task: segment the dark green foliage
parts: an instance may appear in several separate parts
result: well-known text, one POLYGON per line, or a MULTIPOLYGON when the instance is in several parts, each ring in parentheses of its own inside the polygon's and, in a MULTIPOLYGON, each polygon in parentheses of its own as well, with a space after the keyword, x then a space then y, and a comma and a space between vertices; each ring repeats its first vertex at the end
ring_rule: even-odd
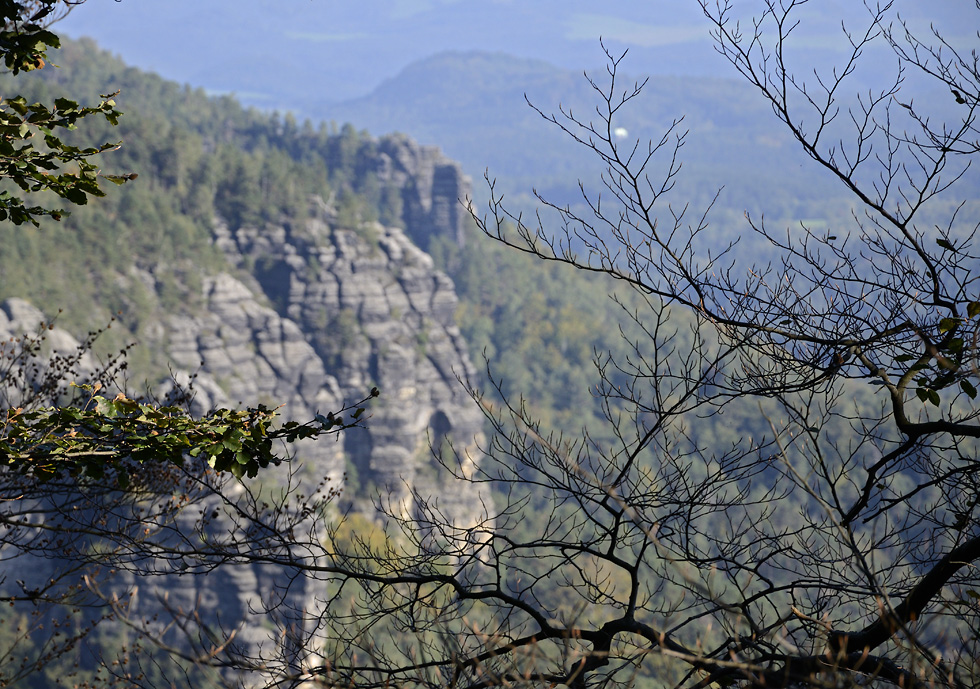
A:
POLYGON ((523 394, 544 426, 576 431, 595 420, 601 411, 592 392, 597 378, 593 361, 596 353, 624 347, 618 330, 623 310, 608 295, 611 285, 606 281, 589 279, 563 266, 547 266, 491 241, 482 235, 473 235, 459 256, 459 268, 452 274, 461 299, 459 322, 474 358, 478 362, 485 357, 505 396, 514 397, 523 394))
MULTIPOLYGON (((64 139, 84 152, 88 141, 123 141, 122 147, 101 156, 100 163, 126 174, 139 173, 139 180, 92 204, 77 209, 63 222, 35 232, 0 224, 0 239, 5 249, 0 256, 0 298, 27 295, 42 310, 64 309, 61 325, 81 331, 94 318, 105 320, 111 315, 104 305, 131 301, 117 294, 117 279, 136 266, 155 277, 162 310, 193 311, 200 303, 194 277, 225 268, 221 254, 211 246, 212 226, 216 215, 234 229, 245 225, 262 228, 268 223, 299 228, 312 212, 311 198, 334 199, 342 224, 361 231, 365 222, 381 218, 392 224, 400 224, 401 200, 397 190, 380 184, 372 171, 377 142, 348 126, 332 136, 323 125, 316 131, 308 122, 299 128, 291 117, 270 116, 242 108, 230 97, 215 98, 125 66, 122 62, 85 41, 65 43, 46 68, 29 75, 0 75, 0 88, 7 92, 17 88, 29 103, 69 96, 84 102, 94 93, 119 90, 119 107, 127 112, 114 128, 109 122, 89 122, 79 132, 69 132, 64 139)), ((123 305, 125 324, 134 332, 154 313, 138 313, 123 305)))
MULTIPOLYGON (((116 184, 124 184, 136 175, 102 175, 97 164, 99 154, 116 148, 114 144, 75 146, 62 137, 81 120, 101 115, 111 125, 117 124, 119 114, 111 95, 103 96, 98 104, 92 107, 83 107, 73 100, 59 95, 50 105, 19 95, 10 95, 0 101, 0 177, 6 184, 0 190, 0 222, 9 220, 17 226, 27 222, 37 227, 39 217, 48 216, 58 221, 68 212, 47 202, 39 205, 38 196, 60 197, 71 205, 85 205, 90 197, 104 196, 99 181, 100 177, 116 184), (20 193, 32 195, 30 199, 21 198, 20 193)), ((44 28, 44 24, 59 7, 59 0, 43 0, 27 5, 5 0, 0 5, 0 54, 12 75, 44 68, 48 49, 59 47, 59 37, 44 28)))

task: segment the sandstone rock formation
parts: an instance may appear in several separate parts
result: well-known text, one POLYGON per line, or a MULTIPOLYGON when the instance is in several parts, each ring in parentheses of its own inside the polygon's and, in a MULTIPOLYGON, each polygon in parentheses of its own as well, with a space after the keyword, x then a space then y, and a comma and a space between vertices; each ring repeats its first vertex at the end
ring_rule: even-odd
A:
MULTIPOLYGON (((195 319, 174 318, 167 329, 167 346, 175 364, 188 373, 201 365, 196 385, 203 394, 197 401, 201 412, 209 406, 242 403, 282 404, 283 417, 302 418, 363 398, 375 385, 381 390, 364 429, 347 432, 343 443, 309 443, 299 450, 298 461, 311 461, 339 480, 345 469, 356 476, 362 490, 356 498, 361 504, 379 490, 411 514, 411 490, 436 498, 443 490, 431 451, 448 441, 460 454, 475 456, 474 445, 482 427, 482 415, 460 384, 475 374, 454 319, 457 300, 450 279, 433 268, 432 259, 409 241, 401 230, 373 225, 356 233, 316 219, 303 228, 230 229, 218 222, 215 238, 233 266, 253 268, 239 280, 225 273, 205 280, 208 313, 195 319)), ((464 521, 477 496, 455 486, 439 498, 464 521)))
MULTIPOLYGON (((402 230, 374 225, 353 230, 332 225, 326 216, 301 226, 230 229, 219 221, 215 226, 215 241, 236 271, 205 279, 206 313, 194 318, 173 318, 166 328, 166 346, 175 365, 187 373, 200 367, 196 384, 200 412, 213 405, 252 403, 281 404, 284 417, 304 419, 360 399, 375 385, 382 393, 370 406, 365 428, 347 431, 341 443, 326 439, 301 444, 293 461, 337 482, 346 475, 349 481, 341 500, 345 508, 375 521, 383 521, 378 505, 401 518, 415 518, 418 498, 465 528, 478 522, 489 499, 482 487, 452 479, 435 457, 449 449, 466 464, 474 462, 484 417, 461 383, 475 374, 454 318, 457 302, 450 279, 434 269, 432 259, 410 241, 402 230)), ((242 616, 262 598, 288 589, 282 586, 283 573, 262 565, 237 565, 221 572, 219 581, 186 577, 166 584, 174 602, 211 601, 227 621, 242 616)), ((320 581, 291 581, 285 609, 315 611, 322 594, 320 581)), ((245 623, 237 642, 253 649, 269 642, 261 628, 245 623)))
MULTIPOLYGON (((203 414, 213 407, 264 404, 281 408, 282 417, 306 420, 361 399, 376 385, 382 394, 368 407, 364 428, 347 431, 339 443, 330 438, 298 444, 291 464, 312 478, 328 477, 335 486, 347 481, 340 507, 379 524, 386 518, 375 508, 383 503, 400 518, 413 518, 421 501, 438 509, 463 529, 479 520, 489 499, 481 487, 452 479, 435 458, 439 455, 460 457, 466 470, 475 460, 484 417, 461 383, 475 374, 454 318, 457 300, 451 281, 417 245, 437 235, 462 243, 465 218, 457 199, 467 196, 468 180, 435 150, 418 146, 399 136, 381 140, 375 164, 379 178, 402 189, 404 230, 372 223, 354 228, 340 226, 328 202, 314 200, 320 212, 310 221, 232 228, 216 218, 213 241, 227 259, 227 270, 201 277, 203 308, 179 315, 168 315, 144 330, 144 346, 167 355, 172 373, 179 384, 193 380, 193 410, 203 414)), ((197 609, 203 619, 220 619, 227 629, 237 628, 237 643, 254 648, 271 642, 261 620, 250 620, 250 610, 284 591, 284 573, 266 565, 237 564, 194 576, 135 577, 121 573, 111 583, 112 592, 138 589, 129 611, 142 617, 166 616, 166 608, 197 609)), ((9 300, 0 307, 0 336, 34 329, 45 316, 22 300, 9 300)), ((290 580, 288 609, 315 609, 321 582, 306 583, 290 580)), ((28 555, 17 560, 19 571, 47 571, 57 563, 37 563, 28 555)), ((50 337, 60 349, 75 349, 77 342, 58 329, 50 337)), ((153 275, 140 273, 132 278, 152 286, 153 275)))
POLYGON ((471 196, 471 180, 463 174, 459 164, 446 158, 437 147, 421 146, 404 135, 391 134, 379 140, 379 157, 376 163, 378 177, 383 182, 391 182, 402 190, 403 218, 409 237, 421 248, 428 249, 430 239, 435 236, 442 236, 461 246, 465 240, 465 227, 469 217, 464 204, 471 196))

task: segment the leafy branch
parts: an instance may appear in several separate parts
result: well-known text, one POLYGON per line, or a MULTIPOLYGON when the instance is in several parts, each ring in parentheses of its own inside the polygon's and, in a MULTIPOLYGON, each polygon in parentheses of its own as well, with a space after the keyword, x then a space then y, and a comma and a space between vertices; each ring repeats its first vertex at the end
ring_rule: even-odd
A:
POLYGON ((339 432, 359 425, 365 411, 364 403, 378 394, 375 388, 370 396, 336 414, 320 415, 305 423, 291 421, 276 427, 277 412, 263 406, 241 410, 219 409, 200 419, 175 406, 157 406, 133 399, 121 393, 110 399, 98 395, 101 385, 78 386, 90 394, 90 403, 80 406, 48 407, 34 410, 8 409, 0 433, 0 461, 7 466, 29 473, 42 481, 66 474, 101 479, 114 472, 122 489, 127 487, 132 473, 147 462, 181 464, 187 456, 200 458, 218 472, 229 472, 238 478, 255 476, 259 469, 282 462, 275 450, 276 441, 287 443, 339 432))
MULTIPOLYGON (((118 142, 82 148, 68 144, 59 137, 58 130, 72 131, 81 119, 92 116, 101 116, 115 126, 120 115, 113 97, 117 94, 101 95, 101 102, 89 108, 67 98, 57 98, 52 106, 36 103, 29 104, 22 96, 0 99, 0 179, 10 180, 25 193, 50 192, 74 205, 85 205, 90 196, 99 197, 106 195, 99 185, 100 176, 118 185, 137 177, 135 173, 123 175, 103 175, 94 160, 99 154, 118 148, 118 142)), ((0 50, 5 66, 14 73, 44 68, 47 48, 60 48, 60 39, 40 23, 52 14, 59 2, 43 1, 30 8, 10 0, 1 0, 0 5, 0 20, 4 29, 0 32, 0 50)), ((37 226, 39 217, 48 216, 57 221, 69 213, 63 209, 29 203, 7 188, 0 191, 0 221, 9 220, 18 225, 28 222, 37 226)))

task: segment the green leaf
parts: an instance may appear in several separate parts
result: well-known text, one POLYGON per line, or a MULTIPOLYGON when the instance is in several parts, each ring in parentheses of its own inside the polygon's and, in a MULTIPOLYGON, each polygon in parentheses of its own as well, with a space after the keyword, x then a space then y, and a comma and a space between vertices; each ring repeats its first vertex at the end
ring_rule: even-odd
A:
POLYGON ((971 301, 967 306, 967 313, 969 318, 973 318, 980 314, 980 302, 976 301, 971 301))
POLYGON ((972 399, 976 399, 977 395, 977 391, 976 387, 967 380, 964 379, 960 381, 960 386, 964 393, 972 399))
POLYGON ((76 205, 86 205, 88 201, 88 198, 84 191, 76 187, 69 187, 64 190, 63 195, 67 200, 76 205))
POLYGON ((117 185, 122 185, 129 181, 129 176, 111 175, 105 174, 107 175, 102 175, 103 178, 117 185))
POLYGON ((55 99, 55 107, 59 110, 64 111, 77 109, 79 104, 75 101, 65 98, 61 97, 55 99))
POLYGON ((5 99, 3 102, 7 104, 10 108, 22 116, 26 115, 28 111, 26 100, 22 96, 18 96, 11 99, 5 99))
POLYGON ((955 247, 947 240, 943 238, 939 238, 935 240, 939 246, 955 253, 956 251, 955 247))
POLYGON ((951 318, 944 318, 940 320, 939 327, 939 331, 942 333, 948 332, 954 329, 958 326, 959 319, 951 318))
POLYGON ((53 48, 57 48, 60 47, 60 38, 55 34, 47 30, 38 30, 32 34, 32 38, 38 43, 42 43, 53 48))

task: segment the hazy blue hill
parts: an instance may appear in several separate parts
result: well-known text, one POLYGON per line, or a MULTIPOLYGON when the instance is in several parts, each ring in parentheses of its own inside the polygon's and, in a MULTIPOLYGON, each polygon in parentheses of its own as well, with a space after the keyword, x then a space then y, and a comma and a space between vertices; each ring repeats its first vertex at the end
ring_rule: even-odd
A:
POLYGON ((444 0, 366 0, 355 3, 256 0, 244 6, 237 0, 174 0, 158 3, 89 0, 59 25, 71 37, 91 36, 105 46, 122 53, 131 64, 213 90, 232 91, 249 104, 292 109, 320 117, 310 104, 315 101, 332 103, 363 95, 406 65, 437 52, 452 50, 502 50, 512 54, 545 59, 569 68, 599 63, 598 36, 618 48, 631 45, 637 57, 665 72, 709 71, 720 64, 708 45, 708 27, 695 3, 665 9, 639 0, 601 7, 588 0, 537 0, 532 3, 444 0), (666 25, 694 26, 695 50, 685 50, 676 44, 676 36, 663 37, 666 25))
MULTIPOLYGON (((475 177, 487 170, 499 180, 499 188, 520 199, 534 188, 563 203, 573 203, 578 199, 577 180, 583 178, 595 188, 599 171, 594 155, 575 144, 526 104, 525 97, 546 113, 558 113, 559 106, 581 118, 595 120, 599 96, 581 73, 556 67, 543 61, 518 58, 500 53, 448 52, 414 63, 367 96, 326 109, 330 119, 352 122, 375 132, 400 130, 425 143, 436 143, 475 177)), ((721 205, 739 213, 746 209, 763 208, 771 215, 809 217, 830 198, 844 195, 836 182, 806 162, 791 137, 776 125, 770 109, 750 87, 736 81, 710 78, 654 76, 637 99, 618 114, 614 124, 629 131, 623 142, 659 140, 675 118, 685 117, 679 131, 690 131, 681 156, 685 169, 678 183, 676 201, 706 202, 722 185, 727 188, 721 205)), ((638 78, 629 74, 629 57, 617 85, 630 88, 638 78)), ((609 78, 601 69, 593 76, 599 85, 606 86, 609 78)))
MULTIPOLYGON (((90 36, 109 49, 123 54, 130 64, 215 91, 232 92, 249 105, 292 110, 318 120, 322 115, 312 103, 335 103, 364 95, 409 64, 439 52, 471 50, 495 51, 544 60, 574 71, 600 65, 599 37, 617 52, 629 47, 635 71, 664 75, 733 75, 729 67, 712 49, 709 26, 697 2, 658 3, 640 0, 597 3, 592 0, 364 0, 354 3, 296 0, 290 3, 273 0, 169 0, 165 2, 88 0, 57 26, 72 37, 90 36)), ((848 49, 840 28, 843 20, 853 30, 868 20, 864 3, 826 0, 797 8, 802 22, 792 53, 806 66, 848 49)), ((902 16, 926 28, 933 21, 961 39, 968 52, 976 37, 963 20, 962 2, 905 3, 902 16)), ((890 59, 878 61, 890 70, 890 59)))

